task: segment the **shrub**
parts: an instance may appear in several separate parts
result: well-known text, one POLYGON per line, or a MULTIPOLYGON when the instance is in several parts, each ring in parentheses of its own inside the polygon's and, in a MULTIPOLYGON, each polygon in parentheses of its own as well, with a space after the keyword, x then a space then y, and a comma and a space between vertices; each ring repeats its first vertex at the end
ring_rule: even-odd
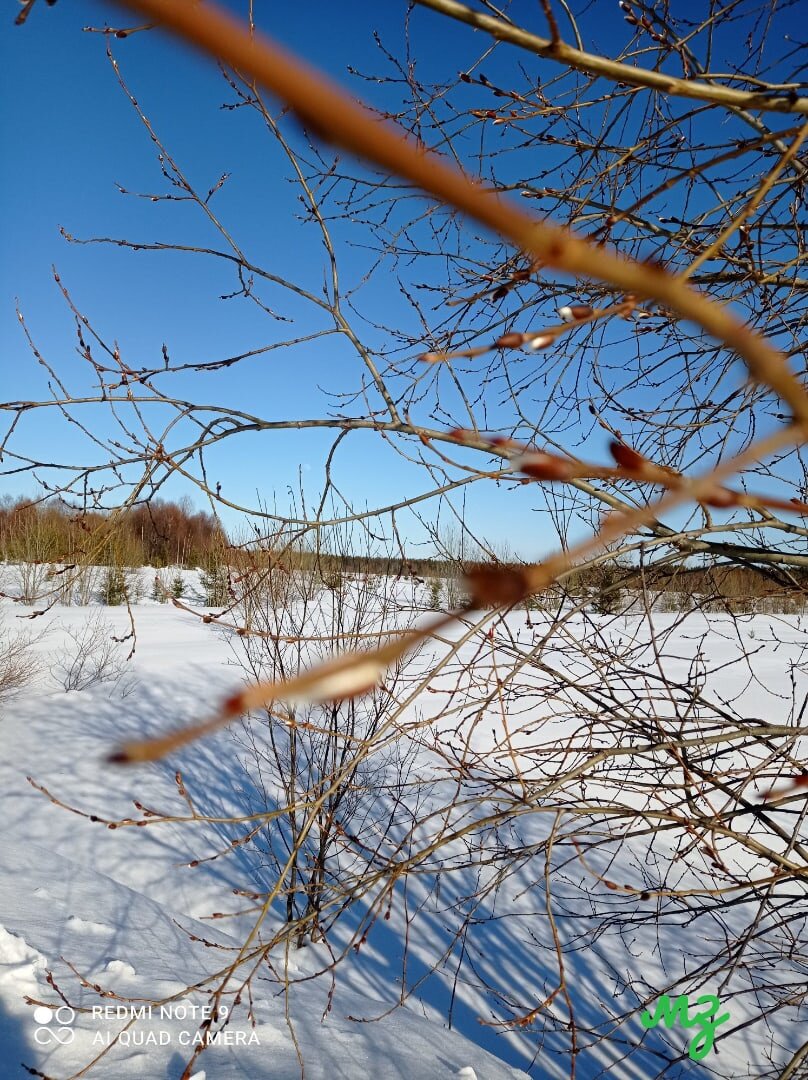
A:
POLYGON ((94 617, 78 628, 68 630, 69 643, 57 652, 50 670, 51 675, 65 691, 82 691, 99 684, 104 684, 124 697, 131 693, 135 686, 134 680, 127 675, 126 663, 122 658, 119 643, 114 640, 112 625, 104 620, 94 617))
POLYGON ((127 578, 123 569, 116 566, 110 566, 105 569, 101 587, 101 602, 108 606, 119 606, 128 600, 127 578))
POLYGON ((212 564, 201 572, 200 579, 205 595, 205 606, 218 607, 228 604, 230 597, 230 584, 228 568, 223 564, 212 564))
POLYGON ((442 586, 441 581, 437 578, 432 578, 429 583, 429 594, 427 603, 430 610, 437 611, 441 610, 442 592, 442 586))
POLYGON ((15 695, 28 684, 38 674, 40 663, 32 648, 38 639, 26 633, 13 633, 0 627, 0 704, 15 695))
POLYGON ((168 597, 169 591, 164 578, 159 569, 154 576, 151 595, 152 600, 161 603, 165 603, 168 597))
POLYGON ((616 614, 623 610, 625 603, 624 591, 620 586, 621 575, 620 568, 606 563, 601 569, 591 595, 591 602, 593 609, 597 614, 606 615, 616 614))

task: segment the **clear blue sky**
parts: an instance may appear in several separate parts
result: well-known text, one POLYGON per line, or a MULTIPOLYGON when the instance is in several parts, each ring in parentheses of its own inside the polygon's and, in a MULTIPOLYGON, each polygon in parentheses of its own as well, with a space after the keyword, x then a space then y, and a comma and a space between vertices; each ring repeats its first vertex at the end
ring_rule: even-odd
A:
MULTIPOLYGON (((49 272, 54 263, 77 304, 110 340, 118 340, 124 360, 134 367, 158 363, 164 341, 174 361, 215 360, 308 331, 315 324, 308 306, 284 301, 281 308, 296 324, 279 324, 243 300, 218 300, 235 287, 234 274, 218 262, 174 253, 134 253, 110 247, 68 245, 58 234, 60 224, 77 237, 109 236, 222 247, 220 239, 194 206, 123 196, 115 186, 146 193, 171 191, 159 171, 153 145, 118 85, 105 54, 106 38, 82 31, 84 26, 133 25, 106 3, 65 0, 48 9, 40 0, 23 28, 14 28, 7 11, 0 29, 0 110, 5 167, 0 173, 3 253, 0 275, 0 398, 6 401, 47 396, 46 376, 28 351, 13 308, 17 297, 41 353, 77 388, 87 383, 75 353, 75 327, 49 272)), ((296 220, 296 194, 271 140, 262 137, 250 110, 224 111, 219 106, 235 99, 212 64, 153 31, 111 43, 127 82, 179 164, 202 190, 214 185, 224 171, 233 175, 212 204, 249 256, 272 271, 282 271, 315 293, 322 287, 323 261, 315 233, 296 220)), ((387 70, 373 35, 376 30, 389 51, 403 55, 406 4, 401 0, 375 4, 352 2, 256 5, 258 25, 376 105, 393 105, 397 89, 350 77, 348 66, 367 72, 387 70)), ((321 387, 332 390, 358 386, 360 369, 350 349, 335 336, 287 353, 270 353, 218 374, 171 381, 172 390, 204 402, 222 400, 269 418, 325 416, 321 387)), ((323 453, 334 437, 293 432, 267 437, 242 437, 213 455, 211 479, 235 502, 288 505, 288 490, 302 473, 309 499, 314 501, 321 485, 323 453)), ((340 485, 356 504, 379 505, 425 489, 423 474, 380 445, 376 435, 351 435, 338 453, 340 485)), ((467 509, 470 523, 489 539, 535 556, 548 545, 535 487, 511 491, 491 483, 474 485, 467 509)), ((467 29, 420 9, 412 14, 413 44, 423 82, 453 76, 479 56, 487 42, 467 29)), ((83 460, 88 443, 80 431, 43 414, 27 417, 17 446, 47 447, 54 461, 83 460)), ((606 53, 629 36, 616 3, 602 3, 581 22, 590 34, 586 47, 606 53)), ((360 314, 378 324, 402 319, 396 283, 378 277, 360 297, 360 314)), ((368 264, 367 254, 346 244, 352 230, 335 228, 345 285, 356 283, 368 264)), ((513 13, 538 32, 545 33, 538 4, 516 4, 513 13)), ((485 63, 488 74, 507 69, 515 54, 501 51, 485 63)), ((2 491, 32 492, 30 479, 0 478, 2 491)), ((167 496, 194 490, 180 478, 162 489, 167 496)), ((381 344, 380 332, 358 319, 370 346, 381 344)), ((411 519, 401 525, 406 536, 419 539, 418 525, 411 519)))

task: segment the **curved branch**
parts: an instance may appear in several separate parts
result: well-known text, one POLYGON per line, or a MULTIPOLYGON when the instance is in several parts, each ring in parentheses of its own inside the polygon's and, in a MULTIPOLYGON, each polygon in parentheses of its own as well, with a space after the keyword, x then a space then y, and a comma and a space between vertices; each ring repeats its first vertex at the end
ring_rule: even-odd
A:
POLYGON ((791 372, 783 356, 730 314, 724 307, 707 299, 654 264, 630 261, 595 246, 561 228, 541 222, 483 190, 481 186, 409 140, 327 80, 265 37, 252 34, 226 12, 210 4, 200 6, 188 0, 116 0, 124 5, 155 19, 197 47, 256 80, 287 102, 305 124, 326 140, 403 177, 510 241, 542 264, 579 276, 603 280, 640 298, 661 300, 683 317, 693 320, 743 358, 754 380, 767 385, 790 406, 796 423, 808 427, 808 397, 800 381, 791 372))
POLYGON ((741 91, 722 86, 715 86, 695 80, 678 78, 654 71, 634 67, 571 47, 562 42, 543 38, 495 17, 478 12, 454 0, 415 0, 416 3, 490 34, 495 38, 580 71, 630 85, 655 90, 670 95, 737 108, 784 113, 808 114, 808 98, 801 98, 792 93, 777 97, 768 92, 741 91))

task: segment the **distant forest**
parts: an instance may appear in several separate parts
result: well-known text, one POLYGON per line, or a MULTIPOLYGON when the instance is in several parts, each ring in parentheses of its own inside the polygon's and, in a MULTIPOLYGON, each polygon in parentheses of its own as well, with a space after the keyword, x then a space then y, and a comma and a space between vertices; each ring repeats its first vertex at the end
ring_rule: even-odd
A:
MULTIPOLYGON (((97 561, 106 564, 164 567, 169 565, 188 566, 207 565, 217 550, 221 551, 228 541, 216 519, 210 514, 194 510, 189 499, 177 501, 154 500, 137 505, 118 515, 114 533, 105 543, 97 561)), ((97 511, 83 511, 72 507, 60 500, 13 499, 7 496, 0 498, 0 554, 6 562, 82 562, 87 554, 91 539, 104 533, 108 515, 97 511)))
MULTIPOLYGON (((275 563, 275 551, 283 550, 277 561, 281 566, 294 551, 293 563, 329 572, 370 573, 421 578, 458 577, 464 570, 481 565, 478 561, 443 558, 422 558, 392 553, 382 556, 315 550, 257 538, 246 543, 229 538, 213 515, 195 509, 188 498, 177 501, 154 499, 131 508, 119 515, 115 527, 93 561, 102 565, 204 568, 223 565, 254 563, 254 569, 268 568, 275 563)), ((801 608, 808 593, 808 568, 722 564, 643 568, 625 561, 571 571, 552 591, 579 595, 588 592, 618 595, 621 590, 662 592, 729 600, 771 597, 791 597, 801 608)), ((96 538, 107 533, 108 515, 99 511, 84 512, 59 500, 0 497, 0 558, 7 563, 22 562, 57 564, 85 562, 96 538)))

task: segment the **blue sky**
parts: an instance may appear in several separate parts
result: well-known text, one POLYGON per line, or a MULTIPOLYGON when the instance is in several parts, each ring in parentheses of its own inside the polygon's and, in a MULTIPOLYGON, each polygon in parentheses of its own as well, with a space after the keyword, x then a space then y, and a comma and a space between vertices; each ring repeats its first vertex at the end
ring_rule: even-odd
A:
MULTIPOLYGON (((147 134, 118 85, 105 54, 106 38, 82 30, 83 26, 132 25, 106 4, 64 0, 52 8, 37 4, 24 28, 13 28, 7 19, 0 30, 0 112, 7 167, 0 174, 0 199, 4 255, 0 267, 0 339, 3 400, 46 397, 46 377, 27 349, 13 308, 17 297, 37 346, 72 387, 87 386, 75 349, 75 328, 49 270, 55 264, 74 300, 133 367, 158 363, 164 341, 174 362, 216 360, 325 326, 305 303, 283 301, 282 310, 295 324, 279 324, 242 299, 217 299, 235 287, 233 273, 219 262, 176 253, 131 252, 112 247, 69 245, 59 236, 59 225, 78 237, 107 236, 221 247, 221 239, 195 206, 123 196, 115 186, 142 193, 169 191, 147 134)), ((250 110, 223 111, 220 106, 235 99, 210 61, 183 50, 159 33, 142 33, 112 44, 125 79, 182 169, 205 191, 226 171, 233 175, 211 204, 251 258, 276 272, 282 270, 314 294, 322 287, 323 261, 316 232, 296 220, 296 194, 272 141, 262 137, 250 110)), ((354 2, 257 5, 258 25, 376 105, 394 105, 398 88, 350 78, 348 66, 367 72, 388 72, 373 36, 375 30, 391 53, 403 54, 406 5, 395 0, 377 5, 354 2)), ((358 385, 360 370, 355 355, 341 338, 330 336, 295 350, 272 352, 217 374, 173 378, 172 391, 202 401, 220 401, 276 419, 326 415, 320 388, 333 391, 358 385)), ((243 436, 211 455, 211 477, 235 503, 286 506, 302 478, 308 500, 314 503, 321 484, 323 456, 334 435, 291 432, 264 437, 243 436)), ((352 434, 338 450, 338 483, 356 507, 383 505, 428 487, 422 472, 383 446, 373 434, 352 434)), ((493 541, 535 556, 550 540, 536 490, 486 483, 470 488, 466 510, 471 525, 493 541)), ((419 9, 412 15, 413 44, 423 82, 453 75, 478 58, 486 42, 467 29, 419 9)), ((44 413, 26 418, 17 446, 47 447, 54 462, 86 458, 86 436, 44 413)), ((380 275, 360 296, 358 324, 371 348, 384 344, 383 334, 364 321, 395 324, 404 318, 394 282, 380 275)), ((628 37, 617 4, 598 4, 602 16, 585 18, 589 48, 606 53, 628 37)), ((334 229, 345 285, 357 284, 368 264, 366 252, 350 247, 354 226, 337 225, 334 229)), ((536 5, 516 5, 514 11, 539 33, 545 33, 536 5)), ((493 78, 514 62, 514 53, 501 51, 485 62, 493 78)), ((8 476, 0 484, 5 492, 32 492, 31 480, 8 476)), ((402 534, 416 542, 423 536, 414 518, 401 519, 402 534)), ((189 484, 177 477, 162 490, 166 496, 194 492, 189 484)), ((225 511, 224 522, 233 526, 238 517, 225 511)), ((271 287, 263 299, 275 303, 271 287)))

